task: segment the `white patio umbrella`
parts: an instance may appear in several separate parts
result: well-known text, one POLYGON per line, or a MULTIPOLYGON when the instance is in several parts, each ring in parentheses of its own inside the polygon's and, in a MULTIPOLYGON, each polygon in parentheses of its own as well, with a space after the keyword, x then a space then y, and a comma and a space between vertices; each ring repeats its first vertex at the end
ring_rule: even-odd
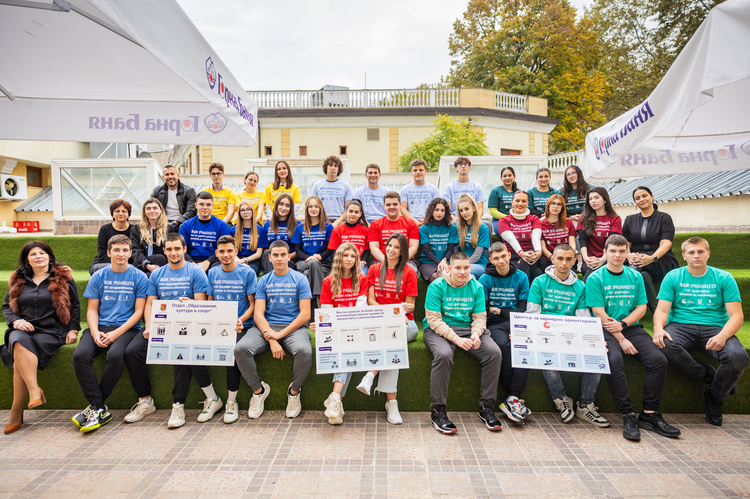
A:
POLYGON ((750 0, 730 0, 715 7, 679 55, 660 83, 645 102, 586 136, 586 158, 582 173, 588 178, 610 178, 750 169, 750 0))
POLYGON ((249 146, 255 143, 257 131, 257 104, 249 97, 177 3, 173 0, 0 0, 0 139, 191 144, 249 146))

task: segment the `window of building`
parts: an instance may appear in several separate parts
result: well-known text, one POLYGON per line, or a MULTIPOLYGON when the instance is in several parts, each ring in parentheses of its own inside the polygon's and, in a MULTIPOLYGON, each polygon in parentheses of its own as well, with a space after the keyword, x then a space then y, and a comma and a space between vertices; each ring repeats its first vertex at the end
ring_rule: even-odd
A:
POLYGON ((265 155, 268 156, 272 156, 272 146, 265 146, 265 155))
POLYGON ((367 131, 367 140, 370 141, 379 141, 379 128, 368 128, 367 131))
POLYGON ((27 166, 27 185, 30 187, 36 187, 41 188, 43 187, 42 182, 43 182, 42 177, 42 169, 37 167, 27 166))
POLYGON ((523 154, 521 150, 507 149, 501 149, 501 155, 507 155, 512 156, 519 155, 523 154))
POLYGON ((340 149, 339 154, 340 155, 347 155, 347 146, 339 146, 340 149))
POLYGON ((299 146, 299 155, 302 156, 306 156, 307 154, 307 146, 299 146))

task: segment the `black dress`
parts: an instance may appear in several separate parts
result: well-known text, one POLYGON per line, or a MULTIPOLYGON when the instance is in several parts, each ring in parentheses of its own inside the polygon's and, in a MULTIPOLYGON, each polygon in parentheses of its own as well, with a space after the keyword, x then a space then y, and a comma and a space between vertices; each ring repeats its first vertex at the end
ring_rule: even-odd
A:
POLYGON ((65 342, 69 330, 80 330, 80 305, 76 285, 73 279, 68 280, 68 290, 70 302, 70 320, 68 324, 62 324, 53 305, 52 293, 49 289, 50 279, 55 273, 54 266, 49 276, 37 286, 33 281, 33 272, 24 268, 25 286, 18 299, 18 314, 12 311, 10 305, 10 291, 6 296, 2 306, 3 315, 8 325, 5 335, 5 344, 12 354, 13 347, 16 342, 20 342, 23 346, 37 356, 39 370, 44 369, 50 359, 65 342), (21 331, 13 328, 11 323, 22 318, 34 326, 34 332, 21 331))

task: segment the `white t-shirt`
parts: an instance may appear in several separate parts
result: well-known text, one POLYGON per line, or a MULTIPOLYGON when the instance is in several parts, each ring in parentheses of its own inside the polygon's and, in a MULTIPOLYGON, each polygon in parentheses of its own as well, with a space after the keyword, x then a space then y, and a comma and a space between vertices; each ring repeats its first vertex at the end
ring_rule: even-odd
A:
POLYGON ((328 218, 333 221, 339 218, 344 212, 345 204, 353 199, 354 195, 353 190, 349 184, 343 180, 339 179, 332 182, 324 179, 315 183, 309 195, 319 197, 322 201, 328 218))
POLYGON ((368 185, 365 185, 358 188, 354 194, 354 198, 362 201, 365 217, 369 223, 386 216, 383 197, 389 190, 381 185, 375 190, 370 189, 368 185))
POLYGON ((424 219, 426 210, 430 202, 434 199, 440 197, 440 192, 436 186, 427 182, 421 185, 417 185, 413 182, 404 186, 400 192, 402 202, 406 202, 410 214, 416 219, 424 219))
POLYGON ((165 207, 165 213, 167 218, 170 222, 178 219, 181 214, 179 210, 179 206, 177 198, 177 189, 172 190, 168 188, 167 191, 168 195, 167 204, 165 207))
POLYGON ((487 200, 482 187, 478 182, 471 180, 465 183, 461 183, 456 179, 447 185, 443 194, 443 198, 451 204, 451 211, 454 216, 457 216, 457 206, 459 197, 463 194, 467 194, 471 196, 477 204, 487 200))

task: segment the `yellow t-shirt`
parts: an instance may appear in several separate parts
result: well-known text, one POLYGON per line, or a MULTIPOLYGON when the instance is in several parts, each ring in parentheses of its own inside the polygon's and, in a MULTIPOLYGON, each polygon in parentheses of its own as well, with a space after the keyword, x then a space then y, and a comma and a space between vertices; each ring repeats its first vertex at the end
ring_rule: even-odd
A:
MULTIPOLYGON (((246 199, 249 200, 253 207, 254 213, 256 217, 258 216, 258 212, 257 212, 259 204, 263 201, 265 195, 263 191, 256 189, 255 193, 249 194, 244 190, 237 194, 237 205, 239 205, 239 202, 246 199)), ((259 221, 259 223, 262 218, 262 213, 259 221)), ((239 216, 239 213, 236 214, 239 216)))
POLYGON ((299 205, 302 201, 300 187, 294 183, 290 190, 286 186, 280 185, 279 189, 273 190, 273 185, 272 183, 266 186, 263 202, 265 205, 266 220, 270 219, 270 215, 274 205, 279 195, 286 193, 291 195, 295 205, 299 205))
POLYGON ((213 210, 211 214, 222 220, 228 215, 228 205, 232 204, 236 206, 238 202, 237 197, 233 190, 226 186, 224 186, 221 190, 217 191, 210 187, 205 188, 202 190, 212 194, 213 198, 213 210))

